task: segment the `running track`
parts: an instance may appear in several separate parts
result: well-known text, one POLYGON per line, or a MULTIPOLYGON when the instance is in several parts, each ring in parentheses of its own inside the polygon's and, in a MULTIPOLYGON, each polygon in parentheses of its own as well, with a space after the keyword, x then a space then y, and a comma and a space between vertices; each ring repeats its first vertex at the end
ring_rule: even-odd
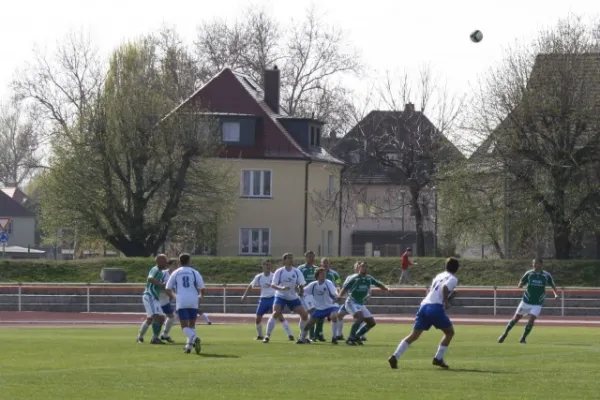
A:
MULTIPOLYGON (((0 312, 0 327, 20 327, 24 326, 51 327, 98 326, 138 325, 144 317, 144 313, 69 313, 47 312, 0 312)), ((535 324, 544 326, 593 327, 600 328, 600 317, 595 316, 575 317, 543 316, 543 314, 535 324)), ((510 316, 485 316, 451 315, 452 321, 457 325, 505 325, 510 316)), ((250 323, 254 322, 254 316, 250 314, 209 314, 213 324, 231 324, 250 323)), ((415 315, 375 315, 378 323, 412 323, 415 315)), ((285 317, 292 320, 297 320, 298 316, 289 314, 285 317)))

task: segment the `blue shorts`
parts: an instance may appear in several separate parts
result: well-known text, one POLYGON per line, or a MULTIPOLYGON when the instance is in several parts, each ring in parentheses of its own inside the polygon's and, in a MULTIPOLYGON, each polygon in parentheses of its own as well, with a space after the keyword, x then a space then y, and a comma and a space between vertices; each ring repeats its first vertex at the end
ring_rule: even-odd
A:
POLYGON ((198 309, 196 308, 185 308, 181 309, 178 309, 177 312, 178 317, 180 321, 196 321, 197 319, 198 313, 198 309))
POLYGON ((274 297, 271 297, 267 298, 260 298, 256 311, 256 315, 258 316, 262 316, 273 312, 274 297))
POLYGON ((302 302, 299 298, 292 300, 287 300, 282 298, 276 297, 275 296, 274 302, 274 306, 276 305, 280 305, 282 311, 284 310, 286 306, 291 311, 300 306, 302 306, 302 302))
POLYGON ((161 306, 162 310, 165 315, 170 315, 174 314, 174 309, 171 303, 167 303, 169 304, 163 305, 161 306))
POLYGON ((420 330, 425 331, 429 330, 432 325, 437 329, 446 329, 452 327, 452 323, 446 314, 445 310, 441 304, 427 304, 421 306, 416 314, 414 328, 416 330, 420 330))
POLYGON ((316 319, 326 318, 330 316, 332 312, 337 312, 338 308, 336 307, 330 307, 330 308, 323 310, 316 310, 312 313, 311 318, 316 319))

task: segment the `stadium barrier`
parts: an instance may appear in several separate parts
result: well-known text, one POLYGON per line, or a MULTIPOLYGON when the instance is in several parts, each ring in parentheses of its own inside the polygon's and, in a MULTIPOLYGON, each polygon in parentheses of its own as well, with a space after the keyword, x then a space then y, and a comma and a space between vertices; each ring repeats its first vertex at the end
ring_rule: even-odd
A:
MULTIPOLYGON (((99 312, 142 313, 141 295, 143 291, 143 284, 89 283, 0 283, 0 311, 99 312)), ((457 295, 453 302, 451 314, 508 315, 513 313, 521 298, 522 290, 512 287, 494 287, 462 286, 457 289, 457 295)), ((559 288, 560 300, 554 300, 551 292, 547 293, 543 314, 561 316, 600 316, 600 288, 563 287, 559 288)), ((207 284, 206 295, 201 307, 206 313, 253 313, 256 307, 259 291, 253 289, 244 303, 240 301, 247 284, 207 284)), ((373 289, 366 305, 376 314, 410 314, 416 312, 420 302, 428 290, 424 286, 406 287, 391 286, 389 292, 373 289)))

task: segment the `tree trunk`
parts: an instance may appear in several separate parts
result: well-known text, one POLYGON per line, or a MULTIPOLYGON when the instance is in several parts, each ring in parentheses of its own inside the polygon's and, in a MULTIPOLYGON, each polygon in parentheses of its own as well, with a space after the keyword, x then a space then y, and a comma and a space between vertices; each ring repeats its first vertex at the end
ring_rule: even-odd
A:
POLYGON ((504 259, 505 257, 502 247, 498 241, 499 240, 492 240, 492 243, 495 250, 500 259, 504 259))
POLYGON ((425 246, 425 242, 423 217, 418 200, 419 200, 420 190, 416 185, 411 185, 410 191, 411 193, 411 206, 414 213, 416 229, 416 256, 422 257, 426 256, 425 246))
POLYGON ((553 221, 553 235, 555 251, 555 257, 560 260, 571 259, 571 248, 570 233, 569 222, 562 220, 553 221))
POLYGON ((121 238, 123 239, 119 241, 119 246, 115 246, 118 250, 122 252, 126 257, 148 257, 152 255, 156 249, 150 249, 144 246, 144 244, 139 242, 132 242, 125 238, 121 238))
POLYGON ((596 259, 600 259, 600 231, 596 231, 595 233, 596 247, 596 259))

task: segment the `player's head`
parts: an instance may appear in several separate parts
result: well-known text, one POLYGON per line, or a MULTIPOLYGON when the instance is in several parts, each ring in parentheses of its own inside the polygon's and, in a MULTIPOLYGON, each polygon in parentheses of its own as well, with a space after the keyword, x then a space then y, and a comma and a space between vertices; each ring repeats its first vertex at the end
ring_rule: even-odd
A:
POLYGON ((368 266, 366 262, 360 261, 358 263, 358 269, 357 273, 358 273, 361 275, 366 275, 368 271, 368 266))
POLYGON ((411 247, 407 247, 405 251, 407 255, 411 255, 412 253, 412 249, 411 247))
POLYGON ((459 260, 453 257, 450 257, 445 260, 445 267, 446 271, 451 273, 454 274, 458 271, 459 267, 459 260))
POLYGON ((321 283, 325 281, 326 277, 326 269, 322 267, 319 267, 315 272, 315 278, 321 283))
POLYGON ((270 272, 271 270, 271 261, 268 259, 264 259, 262 263, 263 272, 266 273, 270 272))
POLYGON ((191 261, 191 259, 190 255, 186 253, 182 253, 179 257, 179 262, 182 267, 185 266, 189 266, 191 261))
POLYGON ((168 261, 168 268, 169 270, 173 270, 177 268, 178 266, 178 259, 174 258, 170 258, 168 261))
POLYGON ((294 261, 293 254, 291 253, 285 253, 282 258, 283 260, 284 266, 292 266, 294 261))
POLYGON ((155 260, 156 264, 160 269, 164 269, 166 268, 168 263, 168 259, 166 255, 164 254, 160 254, 156 256, 155 260))
POLYGON ((533 268, 537 271, 541 270, 543 267, 543 261, 541 257, 535 257, 532 262, 533 268))
POLYGON ((321 267, 326 269, 327 271, 329 268, 329 259, 325 257, 321 259, 320 264, 321 267))
POLYGON ((358 273, 360 265, 360 263, 362 262, 359 261, 355 262, 353 269, 355 273, 358 273))
POLYGON ((306 264, 310 265, 314 265, 315 259, 315 253, 312 251, 310 250, 306 252, 305 255, 306 264))

